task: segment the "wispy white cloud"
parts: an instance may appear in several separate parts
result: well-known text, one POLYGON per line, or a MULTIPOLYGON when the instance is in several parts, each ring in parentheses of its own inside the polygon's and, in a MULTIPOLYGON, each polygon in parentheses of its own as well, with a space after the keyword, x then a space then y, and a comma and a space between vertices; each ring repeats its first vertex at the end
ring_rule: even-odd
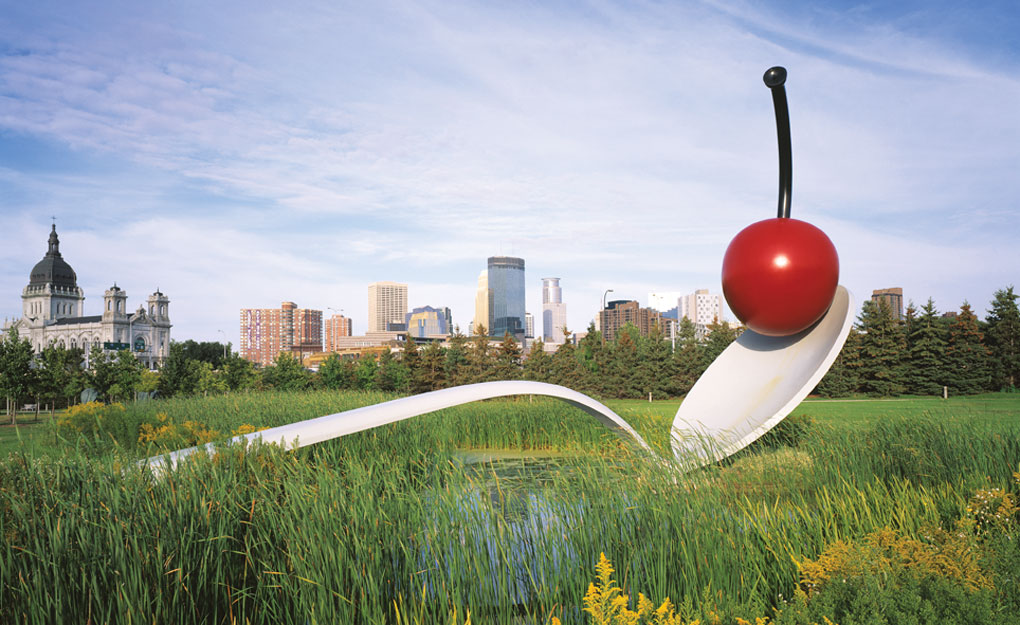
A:
MULTIPOLYGON (((15 156, 6 155, 0 186, 23 198, 2 211, 24 233, 47 230, 45 215, 59 214, 67 243, 79 238, 72 264, 100 277, 134 268, 132 280, 156 279, 174 301, 179 331, 212 339, 221 326, 235 327, 238 307, 276 305, 282 298, 322 309, 334 301, 362 316, 367 283, 383 279, 407 280, 432 305, 450 305, 462 326, 470 320, 476 273, 502 245, 529 260, 529 306, 540 307, 537 271, 563 276, 572 327, 585 326, 606 287, 630 285, 645 290, 716 289, 724 246, 740 228, 774 213, 777 162, 771 102, 759 75, 773 62, 789 66, 795 166, 794 214, 826 227, 840 248, 845 280, 859 296, 892 280, 955 305, 964 297, 980 300, 1010 281, 1009 271, 988 270, 989 254, 1017 268, 1015 209, 1020 183, 1013 173, 1020 162, 1020 81, 1000 64, 986 65, 968 51, 868 14, 802 13, 730 2, 677 5, 491 5, 410 2, 356 7, 306 3, 285 11, 256 3, 236 13, 206 5, 180 10, 132 7, 75 25, 76 7, 57 25, 38 15, 0 29, 8 54, 0 55, 0 131, 56 142, 84 158, 114 164, 97 172, 20 170, 15 156), (109 241, 126 242, 111 257, 109 241)), ((16 293, 41 250, 34 236, 4 252, 3 292, 16 293)), ((16 297, 0 310, 17 311, 16 297)))

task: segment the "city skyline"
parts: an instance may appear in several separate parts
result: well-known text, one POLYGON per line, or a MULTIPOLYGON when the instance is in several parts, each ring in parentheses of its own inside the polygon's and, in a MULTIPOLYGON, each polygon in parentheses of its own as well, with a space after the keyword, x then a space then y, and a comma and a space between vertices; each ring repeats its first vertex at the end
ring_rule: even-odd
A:
POLYGON ((133 295, 157 288, 173 296, 175 338, 239 343, 237 315, 240 308, 272 308, 287 300, 321 310, 344 310, 358 335, 367 329, 366 286, 382 279, 409 284, 408 305, 443 304, 465 332, 471 320, 480 259, 503 254, 527 259, 526 310, 538 316, 544 276, 559 276, 568 287, 567 325, 583 332, 609 288, 614 298, 641 300, 647 292, 721 290, 719 276, 724 248, 742 227, 775 214, 777 162, 771 98, 760 77, 771 64, 787 66, 794 163, 793 215, 825 230, 840 253, 841 279, 861 304, 875 290, 897 284, 917 306, 933 296, 939 311, 956 310, 967 300, 982 317, 995 290, 1017 283, 1020 138, 1020 45, 1015 37, 1020 9, 1005 1, 966 7, 946 2, 875 5, 765 3, 753 6, 724 0, 670 5, 589 4, 503 7, 468 2, 346 6, 312 2, 283 12, 266 3, 171 6, 69 2, 11 5, 0 19, 0 194, 4 243, 0 248, 0 318, 20 317, 22 290, 55 216, 63 254, 74 267, 86 297, 83 315, 98 315, 103 291, 115 282, 133 295))

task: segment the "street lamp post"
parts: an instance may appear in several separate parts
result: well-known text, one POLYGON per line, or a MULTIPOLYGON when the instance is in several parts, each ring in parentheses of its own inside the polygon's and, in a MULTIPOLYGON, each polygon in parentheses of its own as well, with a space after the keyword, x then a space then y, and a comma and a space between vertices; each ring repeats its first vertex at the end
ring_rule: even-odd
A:
POLYGON ((603 323, 603 319, 608 320, 608 316, 605 315, 606 303, 606 297, 609 292, 614 292, 614 289, 607 289, 604 293, 602 301, 602 308, 600 312, 600 326, 602 342, 603 346, 605 343, 605 338, 606 332, 605 323, 603 323))
POLYGON ((224 336, 223 337, 223 360, 225 361, 227 358, 227 343, 225 333, 222 329, 221 329, 217 332, 224 336))

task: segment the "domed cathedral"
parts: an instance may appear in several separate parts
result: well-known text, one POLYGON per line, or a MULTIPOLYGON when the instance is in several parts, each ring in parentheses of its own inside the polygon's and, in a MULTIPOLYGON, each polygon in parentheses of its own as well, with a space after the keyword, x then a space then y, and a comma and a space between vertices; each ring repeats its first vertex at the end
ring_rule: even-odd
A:
POLYGON ((169 353, 170 337, 169 299, 158 290, 147 298, 147 307, 141 306, 133 312, 128 312, 126 292, 115 284, 104 293, 102 315, 84 316, 84 292, 77 284, 75 271, 63 258, 59 250, 59 239, 54 225, 49 236, 48 251, 44 257, 31 271, 29 282, 22 292, 23 308, 22 318, 5 327, 15 326, 20 337, 28 339, 38 354, 49 344, 83 348, 87 359, 92 348, 98 346, 108 353, 128 349, 151 370, 161 365, 169 353))

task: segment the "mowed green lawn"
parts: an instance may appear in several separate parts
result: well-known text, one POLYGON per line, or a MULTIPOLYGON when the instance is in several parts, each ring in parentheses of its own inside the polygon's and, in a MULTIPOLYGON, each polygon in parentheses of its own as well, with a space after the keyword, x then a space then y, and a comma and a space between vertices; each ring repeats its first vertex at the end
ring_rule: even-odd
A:
MULTIPOLYGON (((811 398, 803 402, 790 413, 794 415, 809 415, 819 422, 834 425, 860 426, 886 419, 929 417, 963 420, 972 420, 977 424, 1020 425, 1020 393, 989 393, 971 396, 951 397, 947 399, 923 397, 826 399, 811 398)), ((645 400, 607 400, 605 404, 624 417, 633 416, 653 418, 672 421, 682 400, 649 401, 645 400)))
POLYGON ((18 414, 17 419, 17 425, 11 425, 9 416, 0 413, 0 457, 6 456, 9 452, 22 451, 31 455, 56 453, 54 430, 49 424, 52 417, 47 413, 41 413, 38 417, 32 412, 31 414, 18 414))
MULTIPOLYGON (((831 400, 812 398, 799 405, 791 414, 811 416, 819 422, 837 426, 860 427, 882 420, 918 417, 931 417, 973 422, 977 425, 1020 425, 1020 393, 992 393, 972 396, 951 397, 947 399, 920 397, 885 398, 881 399, 861 398, 831 400)), ((33 414, 18 415, 18 426, 11 426, 7 417, 0 414, 0 456, 17 451, 35 455, 58 455, 62 444, 57 440, 48 413, 37 417, 33 414)), ((645 420, 669 426, 682 400, 647 401, 643 400, 605 400, 606 405, 623 417, 638 422, 645 420)))

